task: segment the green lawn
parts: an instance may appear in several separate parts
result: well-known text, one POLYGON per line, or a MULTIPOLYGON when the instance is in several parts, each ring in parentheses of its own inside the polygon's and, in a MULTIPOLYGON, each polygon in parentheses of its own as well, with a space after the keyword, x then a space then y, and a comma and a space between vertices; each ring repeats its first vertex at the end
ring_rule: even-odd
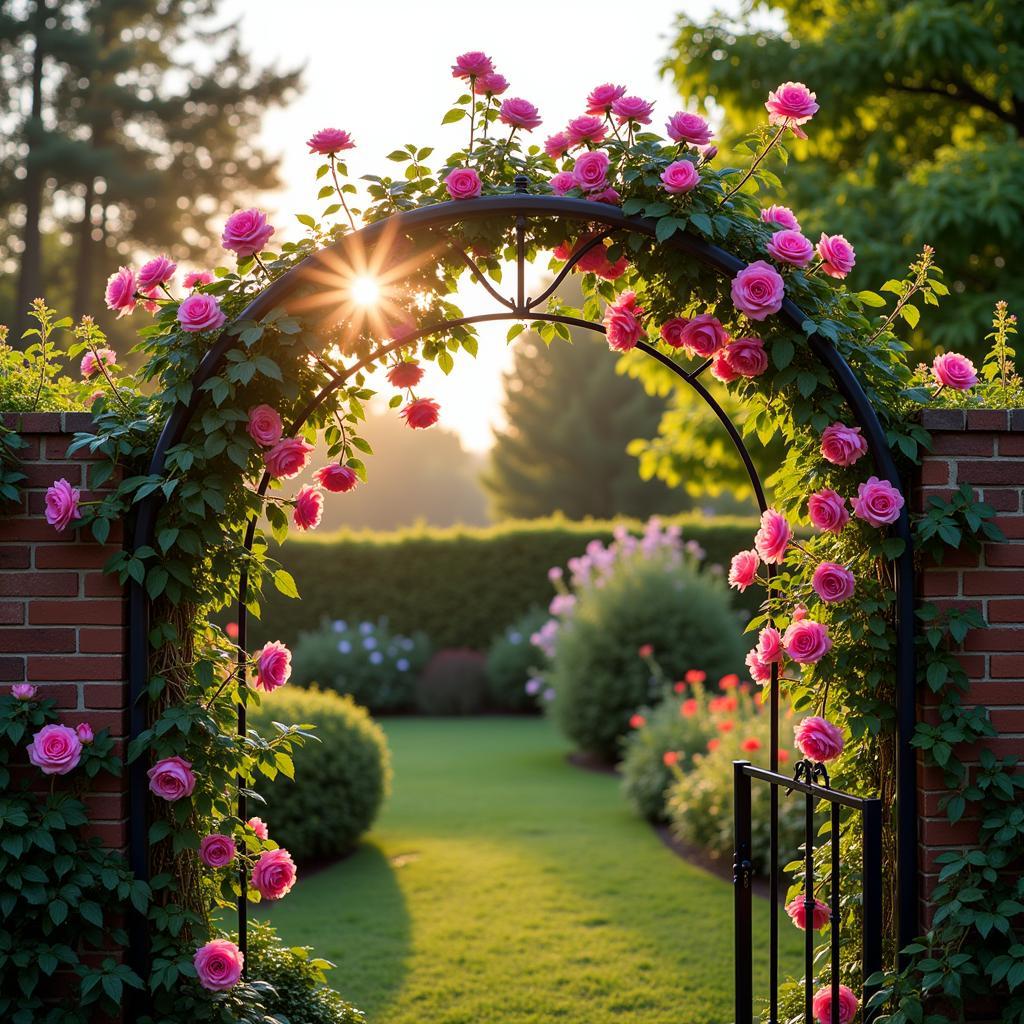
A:
MULTIPOLYGON (((612 777, 580 770, 565 763, 567 746, 544 720, 514 718, 438 719, 409 718, 385 722, 395 764, 394 792, 377 826, 354 856, 303 881, 269 915, 286 941, 310 945, 337 964, 331 983, 368 1014, 370 1024, 536 1024, 559 1020, 575 1024, 720 1024, 731 1019, 731 885, 674 857, 648 826, 631 815, 612 777)), ((786 920, 782 935, 795 956, 801 937, 786 920)), ((766 930, 768 903, 757 900, 758 926, 766 930)))

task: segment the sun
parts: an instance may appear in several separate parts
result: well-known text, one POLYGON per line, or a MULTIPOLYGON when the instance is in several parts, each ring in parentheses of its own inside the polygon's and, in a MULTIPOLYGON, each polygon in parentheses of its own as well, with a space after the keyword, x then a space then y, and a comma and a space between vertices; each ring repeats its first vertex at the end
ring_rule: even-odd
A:
POLYGON ((376 279, 368 275, 361 275, 354 278, 351 284, 351 296, 354 303, 361 306, 373 306, 380 297, 380 287, 376 279))

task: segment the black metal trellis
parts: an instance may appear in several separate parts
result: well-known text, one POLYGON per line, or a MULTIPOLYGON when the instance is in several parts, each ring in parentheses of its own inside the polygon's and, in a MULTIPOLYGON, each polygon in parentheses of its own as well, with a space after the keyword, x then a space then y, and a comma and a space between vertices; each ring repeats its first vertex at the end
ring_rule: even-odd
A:
MULTIPOLYGON (((516 178, 516 193, 440 204, 394 215, 345 236, 281 276, 255 297, 237 319, 258 321, 311 283, 329 260, 370 249, 398 234, 429 233, 483 220, 509 220, 515 227, 517 257, 515 297, 506 298, 486 278, 471 256, 451 241, 446 244, 501 307, 500 312, 477 314, 435 324, 376 349, 372 356, 335 375, 303 408, 289 428, 293 433, 356 372, 393 351, 407 347, 427 335, 442 333, 456 326, 508 320, 560 323, 604 334, 603 325, 538 309, 590 249, 618 233, 655 237, 655 220, 627 216, 617 207, 575 198, 528 195, 524 178, 516 178), (534 299, 525 294, 526 235, 531 220, 557 218, 599 227, 598 234, 574 252, 552 283, 534 299)), ((904 550, 897 562, 897 644, 896 657, 899 940, 902 946, 916 934, 916 794, 913 753, 910 741, 915 725, 913 619, 913 563, 907 506, 892 531, 904 541, 904 550)), ((816 334, 808 338, 811 351, 828 372, 865 436, 877 473, 902 491, 902 483, 879 420, 856 376, 828 339, 816 334)), ((173 408, 157 440, 148 473, 162 475, 169 450, 180 441, 203 399, 202 384, 219 372, 238 340, 228 326, 212 345, 193 376, 190 400, 173 408)), ((147 727, 145 697, 149 674, 149 610, 143 586, 132 580, 130 591, 130 738, 135 738, 147 727)), ((711 360, 688 371, 649 344, 637 346, 685 381, 714 411, 740 455, 762 511, 766 506, 764 490, 738 430, 699 379, 711 360)), ((139 760, 131 766, 129 796, 131 868, 139 878, 148 878, 148 817, 146 764, 139 760)), ((660 246, 688 255, 723 275, 733 275, 745 266, 744 261, 688 232, 678 232, 660 246)), ((154 494, 139 504, 131 539, 132 551, 152 543, 159 503, 154 494)), ((245 680, 248 574, 243 566, 238 597, 239 654, 237 673, 245 680)), ((773 906, 778 899, 778 785, 771 790, 771 890, 773 906)), ((771 730, 771 774, 778 770, 778 678, 774 665, 770 685, 771 730)), ((800 332, 806 316, 787 298, 778 316, 791 328, 800 332)), ((145 920, 135 917, 131 946, 137 957, 146 957, 145 920)), ((239 907, 239 936, 244 949, 246 930, 245 877, 239 907)), ((778 915, 771 914, 771 949, 778 949, 778 915)), ((255 534, 256 520, 249 520, 244 543, 250 548, 255 534)), ((778 989, 778 957, 772 956, 772 988, 778 989)), ((270 478, 266 473, 258 486, 259 495, 265 494, 270 478)), ((245 732, 245 705, 239 707, 239 729, 245 732)), ((246 818, 244 796, 239 799, 239 815, 246 818)))
MULTIPOLYGON (((753 977, 752 862, 752 782, 767 783, 777 798, 780 789, 786 790, 784 799, 795 791, 805 795, 803 894, 805 903, 803 1013, 805 1024, 814 1024, 812 1005, 815 993, 814 968, 816 932, 813 926, 816 887, 814 862, 816 806, 821 802, 828 804, 830 856, 829 885, 829 914, 830 1021, 840 1022, 840 849, 841 811, 844 807, 860 813, 862 818, 861 875, 862 1021, 871 1024, 878 1012, 866 1006, 876 988, 866 982, 882 965, 882 800, 864 799, 830 788, 815 781, 820 766, 801 761, 795 779, 753 765, 746 761, 734 761, 734 863, 735 1024, 751 1024, 761 1018, 755 1007, 756 994, 753 977)), ((774 974, 768 988, 768 1021, 774 1024, 779 1020, 779 988, 774 974)), ((770 943, 770 967, 777 963, 777 943, 770 943)), ((777 921, 777 902, 770 905, 771 921, 777 921)), ((778 852, 773 841, 770 855, 777 860, 778 852)))

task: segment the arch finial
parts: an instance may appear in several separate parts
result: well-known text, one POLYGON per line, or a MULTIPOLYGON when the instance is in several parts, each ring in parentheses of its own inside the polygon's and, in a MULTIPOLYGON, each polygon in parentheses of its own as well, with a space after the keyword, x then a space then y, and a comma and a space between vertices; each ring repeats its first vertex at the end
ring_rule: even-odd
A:
POLYGON ((530 181, 527 175, 523 174, 517 174, 514 178, 514 190, 516 194, 528 194, 530 181))

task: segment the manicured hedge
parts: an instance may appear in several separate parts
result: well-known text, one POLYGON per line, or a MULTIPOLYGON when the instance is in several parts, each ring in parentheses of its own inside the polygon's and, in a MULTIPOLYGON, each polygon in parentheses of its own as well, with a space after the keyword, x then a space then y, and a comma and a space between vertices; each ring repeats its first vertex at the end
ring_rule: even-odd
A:
MULTIPOLYGON (((581 554, 590 539, 611 540, 614 523, 607 521, 572 522, 558 517, 541 520, 503 523, 490 528, 413 529, 391 533, 346 532, 289 540, 276 555, 296 579, 303 600, 297 601, 269 592, 265 595, 263 621, 252 623, 254 644, 273 638, 292 644, 301 630, 315 626, 323 617, 347 620, 389 618, 391 628, 403 634, 425 631, 435 648, 460 647, 485 650, 496 635, 534 605, 546 607, 553 593, 547 574, 548 568, 581 554)), ((727 566, 734 552, 751 546, 757 523, 754 519, 726 517, 707 519, 689 516, 667 521, 680 521, 685 539, 694 539, 706 549, 709 562, 727 566)), ((745 606, 751 610, 761 598, 750 589, 745 606)), ((640 521, 626 521, 639 533, 640 521)))

